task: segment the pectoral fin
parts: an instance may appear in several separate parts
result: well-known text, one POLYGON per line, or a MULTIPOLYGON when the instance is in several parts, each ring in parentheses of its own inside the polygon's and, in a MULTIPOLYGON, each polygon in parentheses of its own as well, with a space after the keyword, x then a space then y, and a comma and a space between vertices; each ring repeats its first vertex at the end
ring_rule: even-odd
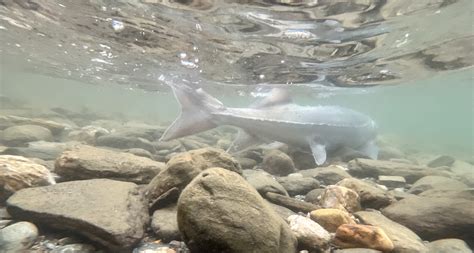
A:
POLYGON ((325 145, 322 144, 314 140, 309 140, 308 142, 312 152, 315 162, 318 166, 324 164, 324 163, 326 160, 327 156, 326 149, 325 145))
POLYGON ((229 148, 228 147, 227 152, 231 153, 235 153, 243 150, 249 147, 254 145, 261 144, 261 140, 257 137, 251 134, 250 134, 243 130, 239 130, 239 131, 236 137, 229 148))
POLYGON ((359 151, 372 159, 376 160, 378 156, 378 148, 374 141, 372 140, 373 141, 369 141, 357 149, 359 151))

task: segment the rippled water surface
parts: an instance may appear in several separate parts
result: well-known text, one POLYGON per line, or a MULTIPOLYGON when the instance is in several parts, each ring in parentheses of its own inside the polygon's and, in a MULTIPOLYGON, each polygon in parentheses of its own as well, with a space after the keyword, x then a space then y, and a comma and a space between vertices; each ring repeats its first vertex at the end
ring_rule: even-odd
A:
POLYGON ((2 0, 0 4, 0 28, 2 91, 3 96, 16 96, 40 105, 70 107, 91 107, 96 110, 165 122, 171 121, 179 109, 170 94, 166 82, 182 82, 204 87, 231 105, 243 105, 267 91, 269 86, 288 86, 302 103, 311 104, 322 103, 346 105, 368 113, 376 119, 383 131, 400 134, 409 139, 413 137, 428 146, 432 143, 470 153, 472 149, 472 72, 473 58, 472 2, 452 0, 393 1, 375 0, 332 1, 320 0, 305 1, 295 0, 227 1, 199 0, 132 0, 124 1, 92 0, 88 1, 2 0), (50 96, 58 90, 62 92, 60 96, 50 96), (87 94, 79 98, 73 96, 80 93, 87 94))

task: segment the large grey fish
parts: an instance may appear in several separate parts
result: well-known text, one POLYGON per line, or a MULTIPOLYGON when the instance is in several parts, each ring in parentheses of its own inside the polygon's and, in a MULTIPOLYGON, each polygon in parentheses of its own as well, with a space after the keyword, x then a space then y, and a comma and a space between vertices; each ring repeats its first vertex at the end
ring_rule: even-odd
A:
POLYGON ((310 149, 317 165, 321 165, 326 161, 327 153, 343 147, 354 149, 373 159, 377 159, 378 149, 375 144, 376 130, 376 123, 366 115, 353 110, 337 106, 302 106, 294 104, 283 89, 274 89, 268 97, 249 108, 234 108, 226 107, 218 100, 200 88, 195 89, 185 85, 172 84, 172 88, 175 96, 181 106, 181 114, 163 134, 160 140, 165 141, 197 133, 214 128, 220 125, 231 125, 241 129, 230 149, 234 151, 243 149, 255 144, 276 141, 299 147, 310 149))

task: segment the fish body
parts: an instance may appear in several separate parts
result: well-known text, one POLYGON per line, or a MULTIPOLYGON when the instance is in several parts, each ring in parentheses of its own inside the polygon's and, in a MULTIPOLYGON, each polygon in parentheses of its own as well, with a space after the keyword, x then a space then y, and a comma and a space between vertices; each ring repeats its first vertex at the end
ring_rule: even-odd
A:
POLYGON ((376 132, 376 124, 371 118, 359 112, 350 109, 337 106, 302 106, 292 103, 285 91, 276 90, 269 96, 262 101, 250 108, 234 108, 226 107, 219 101, 201 89, 194 89, 185 85, 172 85, 173 91, 182 108, 181 114, 170 127, 166 130, 161 139, 168 140, 196 133, 213 128, 220 125, 231 125, 241 129, 236 139, 229 150, 238 151, 256 143, 276 141, 304 148, 310 148, 316 163, 320 165, 324 163, 327 157, 327 152, 333 151, 341 147, 346 147, 357 150, 369 157, 375 159, 377 158, 378 150, 375 144, 376 132))

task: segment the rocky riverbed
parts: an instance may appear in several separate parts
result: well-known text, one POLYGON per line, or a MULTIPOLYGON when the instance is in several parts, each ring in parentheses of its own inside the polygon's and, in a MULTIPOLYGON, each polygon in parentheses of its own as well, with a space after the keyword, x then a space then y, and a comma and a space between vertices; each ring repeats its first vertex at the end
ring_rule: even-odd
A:
POLYGON ((224 152, 237 132, 231 128, 220 128, 197 135, 167 142, 158 141, 165 127, 137 122, 123 122, 100 116, 57 109, 41 112, 26 110, 3 110, 0 116, 0 253, 29 252, 77 253, 100 252, 166 253, 181 252, 278 252, 282 253, 305 252, 391 252, 400 253, 423 252, 446 253, 469 253, 474 245, 474 165, 447 155, 408 153, 381 139, 379 143, 381 149, 380 160, 360 159, 356 154, 332 157, 323 167, 315 167, 311 155, 284 145, 255 147, 233 155, 224 152))

